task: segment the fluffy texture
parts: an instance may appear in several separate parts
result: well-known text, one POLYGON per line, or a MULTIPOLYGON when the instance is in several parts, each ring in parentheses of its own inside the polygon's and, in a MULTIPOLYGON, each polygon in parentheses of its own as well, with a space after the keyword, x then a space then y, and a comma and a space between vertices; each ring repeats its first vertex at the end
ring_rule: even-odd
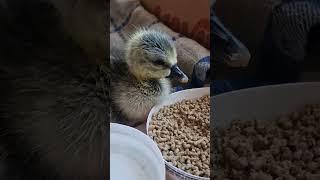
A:
POLYGON ((129 67, 130 72, 135 75, 135 77, 142 80, 149 79, 160 79, 165 77, 170 74, 170 68, 177 63, 177 55, 176 50, 172 41, 169 36, 164 33, 152 30, 139 30, 132 35, 127 44, 126 51, 126 60, 129 67))
POLYGON ((86 177, 86 179, 95 179, 102 175, 101 166, 104 162, 106 157, 106 127, 109 120, 109 103, 108 94, 105 88, 108 88, 106 77, 94 67, 88 68, 88 64, 83 64, 83 67, 70 65, 61 62, 58 64, 47 62, 37 62, 37 64, 27 65, 17 71, 11 71, 7 77, 8 81, 3 81, 8 91, 3 92, 5 97, 1 103, 2 119, 2 130, 6 143, 8 152, 13 153, 12 156, 16 156, 22 161, 27 161, 29 167, 28 172, 32 172, 36 169, 48 169, 43 176, 51 177, 55 174, 62 179, 80 179, 80 177, 86 177))
POLYGON ((71 37, 65 27, 60 26, 63 22, 60 10, 49 4, 36 1, 29 1, 9 0, 6 8, 1 8, 1 24, 0 33, 1 37, 0 60, 0 81, 1 85, 0 120, 0 151, 4 165, 3 171, 8 170, 1 179, 35 180, 39 179, 71 180, 86 179, 106 179, 108 166, 107 159, 107 132, 110 114, 109 78, 110 72, 109 62, 96 63, 87 57, 92 51, 86 48, 88 41, 74 41, 78 36, 71 37))
POLYGON ((123 122, 129 125, 135 126, 139 123, 145 122, 147 116, 152 107, 163 100, 170 92, 171 87, 170 82, 166 79, 158 79, 139 81, 135 76, 128 72, 128 67, 123 63, 117 63, 115 70, 112 77, 111 84, 112 85, 111 94, 114 104, 114 113, 113 121, 123 122))

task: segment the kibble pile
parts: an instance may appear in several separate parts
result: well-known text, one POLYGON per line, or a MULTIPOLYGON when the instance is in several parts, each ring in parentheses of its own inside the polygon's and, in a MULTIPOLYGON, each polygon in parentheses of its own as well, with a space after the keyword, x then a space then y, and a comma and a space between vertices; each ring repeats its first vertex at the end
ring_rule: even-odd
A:
POLYGON ((320 105, 311 105, 306 107, 300 112, 295 112, 280 118, 272 122, 265 126, 255 121, 249 122, 245 122, 235 121, 226 131, 222 133, 221 140, 221 165, 224 170, 222 174, 218 179, 247 180, 270 180, 274 179, 279 180, 320 180, 320 105))
POLYGON ((209 165, 210 157, 210 128, 209 120, 210 114, 210 96, 204 96, 195 100, 185 100, 169 106, 162 108, 158 113, 154 114, 149 129, 149 134, 157 143, 162 153, 165 160, 175 166, 191 174, 203 177, 210 177, 210 171, 209 165))

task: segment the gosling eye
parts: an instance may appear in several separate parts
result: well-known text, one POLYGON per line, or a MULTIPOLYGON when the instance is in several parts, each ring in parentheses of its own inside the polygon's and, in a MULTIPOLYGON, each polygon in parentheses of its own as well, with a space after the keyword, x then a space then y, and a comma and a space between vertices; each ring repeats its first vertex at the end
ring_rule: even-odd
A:
POLYGON ((164 66, 165 64, 165 62, 163 60, 159 59, 155 61, 154 62, 155 65, 164 66))

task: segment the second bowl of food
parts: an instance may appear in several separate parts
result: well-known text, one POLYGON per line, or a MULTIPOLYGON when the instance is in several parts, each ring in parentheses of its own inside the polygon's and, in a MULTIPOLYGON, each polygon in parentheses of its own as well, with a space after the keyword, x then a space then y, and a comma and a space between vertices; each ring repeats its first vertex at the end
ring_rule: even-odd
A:
POLYGON ((215 158, 215 167, 213 175, 220 179, 258 180, 261 179, 298 179, 296 180, 320 179, 320 83, 312 82, 308 83, 301 83, 274 85, 246 89, 230 92, 212 97, 212 111, 214 122, 212 125, 216 130, 218 140, 213 149, 216 153, 215 158))

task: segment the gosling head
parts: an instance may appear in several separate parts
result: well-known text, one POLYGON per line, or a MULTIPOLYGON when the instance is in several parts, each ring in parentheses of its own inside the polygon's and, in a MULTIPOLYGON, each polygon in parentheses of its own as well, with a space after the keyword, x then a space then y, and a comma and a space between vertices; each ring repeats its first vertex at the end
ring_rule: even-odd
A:
POLYGON ((126 58, 128 66, 130 71, 137 79, 142 80, 160 79, 168 77, 172 78, 176 78, 180 82, 184 83, 188 82, 188 77, 181 71, 177 65, 177 55, 175 47, 173 42, 169 36, 163 33, 157 31, 151 30, 139 30, 131 36, 128 42, 126 50, 126 58))

